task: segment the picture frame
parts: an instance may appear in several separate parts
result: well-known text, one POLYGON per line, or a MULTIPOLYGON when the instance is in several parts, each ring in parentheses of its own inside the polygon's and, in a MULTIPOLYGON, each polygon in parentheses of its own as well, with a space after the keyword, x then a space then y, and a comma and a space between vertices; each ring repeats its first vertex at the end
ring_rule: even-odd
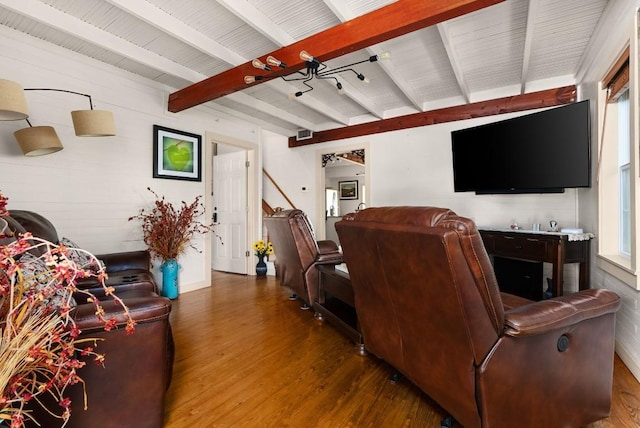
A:
POLYGON ((158 125, 153 125, 153 178, 175 179, 180 180, 201 181, 202 143, 202 137, 196 134, 169 128, 158 125))
POLYGON ((349 181, 339 181, 339 195, 341 200, 358 200, 358 180, 351 180, 349 181))

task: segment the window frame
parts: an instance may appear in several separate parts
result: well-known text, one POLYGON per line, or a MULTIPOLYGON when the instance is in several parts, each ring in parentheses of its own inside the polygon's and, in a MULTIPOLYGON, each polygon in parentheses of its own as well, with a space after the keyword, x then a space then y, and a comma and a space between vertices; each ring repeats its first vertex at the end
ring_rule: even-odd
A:
POLYGON ((639 222, 640 212, 636 204, 639 199, 636 194, 640 188, 638 184, 638 146, 636 137, 639 133, 637 113, 638 109, 637 76, 638 28, 636 16, 635 37, 630 40, 628 46, 618 58, 601 81, 598 102, 598 125, 600 133, 597 176, 596 180, 598 187, 598 229, 599 233, 598 246, 596 251, 598 267, 609 273, 636 290, 640 290, 640 281, 637 274, 638 262, 638 249, 636 234, 639 222), (621 182, 620 165, 618 161, 617 120, 617 107, 611 108, 611 101, 617 102, 617 98, 627 87, 629 92, 629 119, 630 162, 628 166, 630 193, 629 207, 630 211, 630 247, 627 255, 620 252, 621 224, 621 196, 620 192, 621 182), (611 122, 616 123, 614 133, 611 132, 611 122), (611 214, 613 209, 616 217, 611 214))

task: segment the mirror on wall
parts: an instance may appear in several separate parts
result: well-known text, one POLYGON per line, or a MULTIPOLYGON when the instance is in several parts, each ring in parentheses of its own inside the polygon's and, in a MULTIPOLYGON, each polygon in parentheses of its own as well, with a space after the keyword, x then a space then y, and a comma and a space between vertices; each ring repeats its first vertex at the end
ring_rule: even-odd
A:
POLYGON ((335 223, 341 219, 343 215, 364 208, 365 204, 365 149, 358 149, 344 152, 330 153, 322 155, 322 162, 325 178, 325 220, 326 239, 339 242, 335 227, 335 223))

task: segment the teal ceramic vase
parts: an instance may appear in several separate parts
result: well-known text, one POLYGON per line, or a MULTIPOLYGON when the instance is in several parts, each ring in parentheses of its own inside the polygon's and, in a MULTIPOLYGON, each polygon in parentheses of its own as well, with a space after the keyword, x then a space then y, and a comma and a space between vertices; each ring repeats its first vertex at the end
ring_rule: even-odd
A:
POLYGON ((160 267, 162 274, 162 296, 166 297, 170 299, 176 299, 178 296, 178 275, 179 265, 175 259, 169 259, 163 263, 160 267))

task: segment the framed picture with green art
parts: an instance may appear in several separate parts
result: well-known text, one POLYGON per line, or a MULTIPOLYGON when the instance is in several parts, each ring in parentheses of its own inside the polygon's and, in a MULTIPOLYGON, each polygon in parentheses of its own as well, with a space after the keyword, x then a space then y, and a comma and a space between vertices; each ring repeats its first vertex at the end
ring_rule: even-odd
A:
POLYGON ((153 129, 153 178, 177 179, 182 180, 201 181, 201 136, 191 133, 168 128, 154 124, 153 129))

